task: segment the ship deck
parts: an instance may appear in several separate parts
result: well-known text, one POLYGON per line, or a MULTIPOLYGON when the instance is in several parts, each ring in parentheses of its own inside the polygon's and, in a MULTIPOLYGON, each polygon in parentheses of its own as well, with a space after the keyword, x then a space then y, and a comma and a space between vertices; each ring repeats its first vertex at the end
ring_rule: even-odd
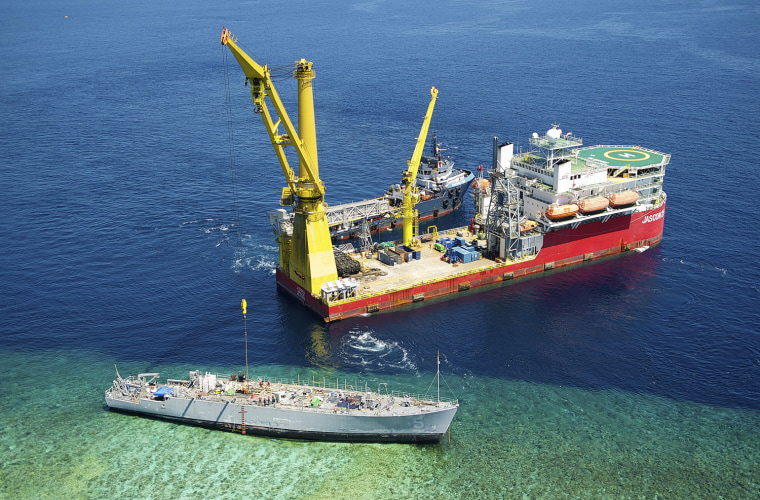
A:
MULTIPOLYGON (((462 274, 469 274, 477 270, 483 270, 498 265, 495 261, 483 258, 472 262, 451 264, 441 260, 443 254, 433 248, 433 243, 425 243, 418 249, 421 253, 421 259, 390 266, 378 260, 376 254, 369 258, 357 258, 369 272, 364 272, 357 276, 351 276, 359 280, 358 297, 370 296, 380 293, 385 293, 399 289, 408 289, 414 286, 455 277, 462 274)), ((468 242, 475 238, 465 230, 461 232, 468 242)), ((455 237, 455 233, 439 233, 439 236, 455 237)), ((485 244, 485 240, 479 240, 479 244, 485 244)))

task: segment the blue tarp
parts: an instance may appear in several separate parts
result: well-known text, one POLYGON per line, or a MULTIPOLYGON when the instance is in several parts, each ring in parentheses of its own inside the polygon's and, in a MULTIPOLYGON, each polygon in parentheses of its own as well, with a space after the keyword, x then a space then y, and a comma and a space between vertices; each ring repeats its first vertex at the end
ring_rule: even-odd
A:
POLYGON ((173 395, 173 389, 166 386, 163 386, 158 389, 153 393, 154 397, 164 397, 168 395, 173 395))

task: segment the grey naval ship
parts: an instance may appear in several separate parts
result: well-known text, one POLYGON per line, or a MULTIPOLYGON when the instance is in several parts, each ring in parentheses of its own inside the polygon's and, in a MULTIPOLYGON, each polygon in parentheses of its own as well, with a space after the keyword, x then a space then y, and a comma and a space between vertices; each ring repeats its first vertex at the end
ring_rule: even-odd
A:
POLYGON ((376 392, 367 387, 357 388, 346 383, 323 381, 322 385, 259 379, 249 381, 244 374, 227 376, 190 371, 188 380, 168 379, 163 383, 158 383, 160 373, 143 373, 122 379, 117 370, 113 385, 105 393, 106 405, 112 410, 224 430, 277 437, 310 440, 422 443, 439 441, 448 430, 458 408, 457 400, 441 400, 440 396, 415 395, 388 391, 386 384, 380 383, 376 392))

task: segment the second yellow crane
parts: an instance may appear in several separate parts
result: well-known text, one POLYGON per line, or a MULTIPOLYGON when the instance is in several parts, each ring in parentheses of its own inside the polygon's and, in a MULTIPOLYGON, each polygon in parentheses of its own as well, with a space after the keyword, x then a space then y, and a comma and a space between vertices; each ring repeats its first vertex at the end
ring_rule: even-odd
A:
POLYGON ((402 182, 404 189, 402 206, 403 226, 403 243, 408 246, 414 243, 415 221, 418 217, 418 213, 415 207, 419 199, 419 193, 416 184, 417 175, 432 116, 436 100, 438 95, 438 91, 435 87, 431 87, 431 99, 423 123, 412 158, 408 162, 408 168, 403 177, 402 182))

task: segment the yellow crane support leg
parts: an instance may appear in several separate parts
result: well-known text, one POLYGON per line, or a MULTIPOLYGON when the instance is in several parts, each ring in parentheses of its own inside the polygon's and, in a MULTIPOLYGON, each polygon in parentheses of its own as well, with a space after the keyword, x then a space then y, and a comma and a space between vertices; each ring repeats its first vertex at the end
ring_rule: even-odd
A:
POLYGON ((311 201, 299 199, 295 212, 293 227, 293 234, 290 258, 290 278, 312 293, 320 294, 322 283, 336 280, 338 277, 328 225, 324 206, 321 200, 311 201))

